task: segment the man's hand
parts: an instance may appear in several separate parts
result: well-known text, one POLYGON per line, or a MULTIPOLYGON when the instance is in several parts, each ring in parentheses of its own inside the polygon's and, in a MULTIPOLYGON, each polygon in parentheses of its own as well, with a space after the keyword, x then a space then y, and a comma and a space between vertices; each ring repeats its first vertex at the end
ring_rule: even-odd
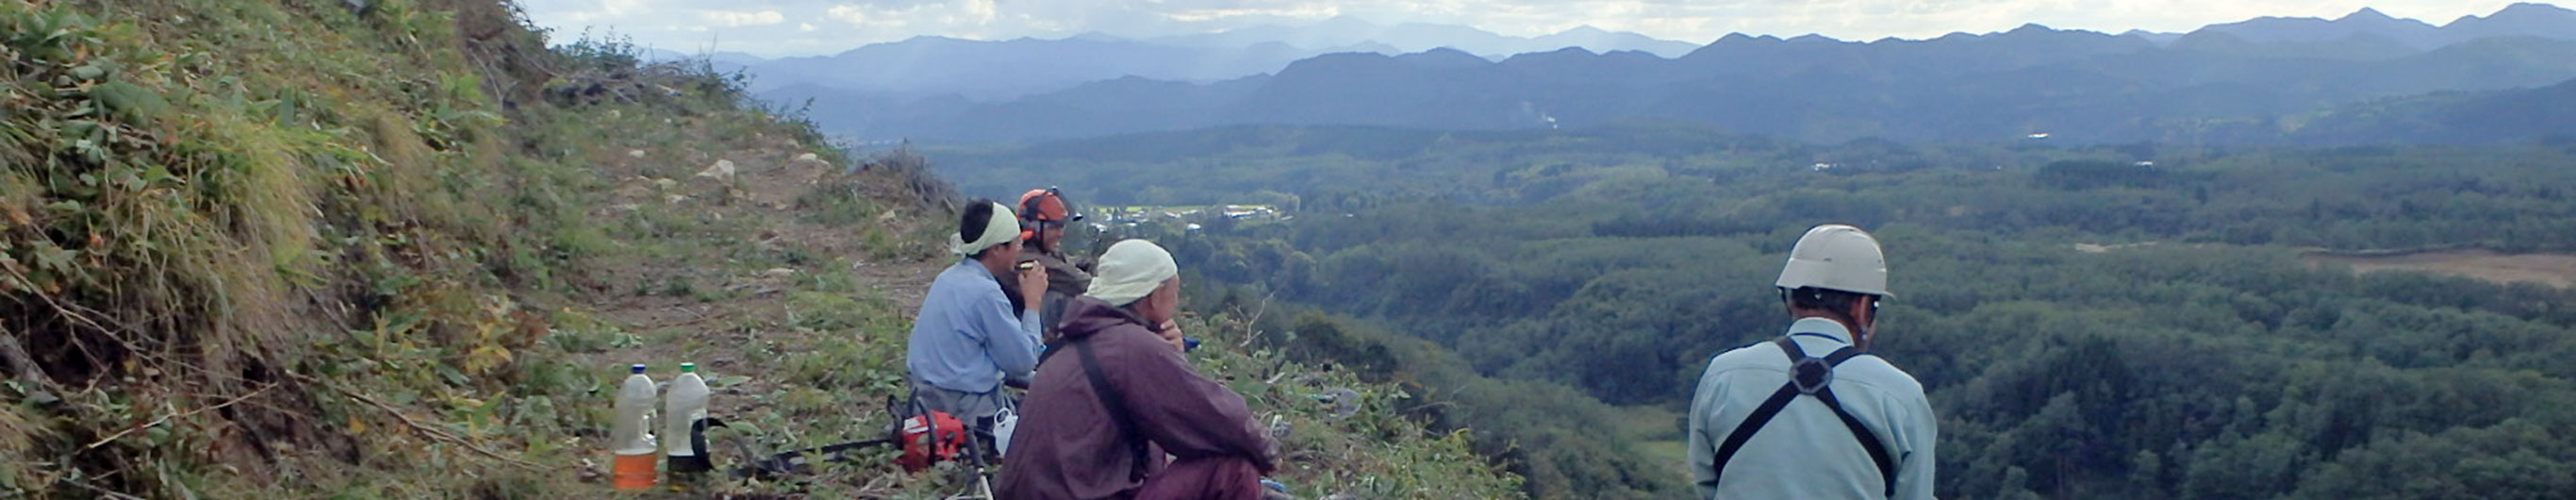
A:
POLYGON ((1026 304, 1029 311, 1041 311, 1044 294, 1049 286, 1049 277, 1045 267, 1032 262, 1023 263, 1018 272, 1018 289, 1026 304))
POLYGON ((1156 327, 1156 333, 1174 347, 1176 351, 1186 352, 1186 346, 1185 335, 1176 321, 1167 321, 1156 327))

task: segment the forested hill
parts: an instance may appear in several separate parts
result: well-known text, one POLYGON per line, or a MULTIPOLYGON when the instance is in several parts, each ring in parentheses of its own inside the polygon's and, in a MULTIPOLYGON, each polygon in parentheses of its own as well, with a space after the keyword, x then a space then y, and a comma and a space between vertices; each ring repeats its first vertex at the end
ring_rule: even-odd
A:
MULTIPOLYGON (((2364 12, 2333 21, 2262 19, 2165 38, 2030 26, 1984 35, 1956 34, 1928 40, 1841 41, 1812 35, 1792 38, 1729 36, 1675 59, 1634 52, 1593 53, 1579 49, 1523 54, 1494 62, 1451 49, 1399 55, 1344 53, 1305 58, 1273 74, 1202 84, 1129 77, 1016 99, 981 104, 960 98, 914 98, 810 86, 769 93, 776 102, 814 102, 818 122, 835 133, 864 137, 978 143, 1077 138, 1231 125, 1358 125, 1452 130, 1581 127, 1634 119, 1677 119, 1740 132, 1830 143, 1866 137, 1904 141, 1991 140, 2047 133, 2057 141, 2096 144, 2155 141, 2195 144, 2260 144, 2294 142, 2312 114, 2352 103, 2433 93, 2534 88, 2576 78, 2576 10, 2523 3, 2488 16, 2461 19, 2439 28, 2364 12)), ((2394 133, 2369 140, 2442 141, 2448 135, 2394 133)))
POLYGON ((2576 144, 2528 141, 2506 145, 2219 149, 2148 145, 2066 148, 2020 143, 1932 146, 1866 141, 1823 147, 1682 127, 1638 126, 1578 130, 1438 133, 1369 129, 1247 127, 947 155, 951 171, 1055 182, 1101 204, 1261 204, 1286 210, 1282 216, 1167 218, 1107 230, 1174 239, 1199 282, 1235 283, 1231 301, 1313 308, 1318 314, 1271 319, 1274 331, 1298 332, 1294 352, 1433 387, 1425 416, 1504 442, 1483 448, 1527 475, 1533 494, 1572 498, 1645 497, 1679 492, 1678 424, 1628 425, 1678 412, 1710 355, 1777 335, 1787 320, 1770 285, 1791 242, 1813 223, 1855 223, 1876 233, 1888 249, 1892 288, 1876 352, 1923 381, 1941 417, 1939 495, 1954 498, 2556 498, 2576 487, 2576 373, 2563 359, 2576 355, 2576 225, 2576 144), (2488 268, 2492 251, 2541 265, 2488 268), (1598 417, 1625 413, 1624 424, 1585 434, 1598 417), (1539 406, 1560 419, 1508 411, 1539 406))

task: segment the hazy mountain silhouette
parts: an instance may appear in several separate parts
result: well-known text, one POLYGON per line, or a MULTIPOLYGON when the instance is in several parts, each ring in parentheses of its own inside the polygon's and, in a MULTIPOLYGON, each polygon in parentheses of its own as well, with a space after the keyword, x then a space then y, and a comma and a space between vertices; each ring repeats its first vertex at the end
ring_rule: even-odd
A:
POLYGON ((1381 25, 1344 15, 1304 26, 1262 25, 1207 34, 1149 38, 1142 41, 1187 47, 1238 48, 1270 42, 1313 48, 1381 46, 1393 50, 1362 50, 1358 51, 1391 53, 1418 52, 1438 48, 1449 48, 1490 58, 1501 58, 1516 54, 1579 47, 1599 52, 1640 51, 1668 57, 1678 56, 1699 46, 1694 43, 1657 39, 1629 32, 1614 32, 1587 25, 1552 34, 1535 37, 1508 36, 1462 26, 1415 23, 1381 25))
POLYGON ((2241 22, 2211 25, 2199 31, 2225 33, 2256 42, 2334 42, 2363 37, 2385 39, 2421 49, 2428 49, 2484 38, 2523 36, 2576 40, 2576 11, 2543 4, 2517 3, 2489 16, 2466 16, 2439 27, 2420 20, 2392 18, 2372 8, 2364 8, 2338 19, 2266 17, 2241 22))
POLYGON ((2554 85, 2576 76, 2576 10, 2520 3, 2490 16, 2471 16, 2440 27, 2363 10, 2336 20, 2267 18, 2217 25, 2169 39, 2026 26, 2000 33, 1861 43, 1810 35, 1790 38, 1731 35, 1671 60, 1639 52, 1598 53, 1579 49, 1527 53, 1493 62, 1463 50, 1439 49, 1409 54, 1338 53, 1297 60, 1274 73, 1199 85, 1138 77, 1101 81, 1004 102, 913 101, 824 89, 806 89, 787 97, 815 99, 817 119, 832 131, 860 136, 969 141, 1017 141, 1244 124, 1337 124, 1443 129, 1481 129, 1580 126, 1640 118, 1696 121, 1735 130, 1831 143, 1870 136, 1902 140, 1999 140, 2039 133, 2078 142, 2293 140, 2277 131, 2286 118, 2355 103, 2440 92, 2498 91, 2554 85))
MULTIPOLYGON (((730 56, 714 58, 719 70, 743 69, 757 76, 753 88, 764 91, 806 85, 861 91, 895 98, 927 98, 954 94, 983 102, 1069 88, 1082 83, 1134 77, 1187 82, 1209 82, 1277 71, 1293 61, 1328 53, 1355 52, 1399 54, 1446 47, 1496 58, 1520 53, 1580 46, 1602 51, 1640 50, 1675 56, 1689 51, 1697 45, 1584 26, 1541 37, 1513 37, 1460 26, 1421 24, 1378 25, 1345 16, 1302 27, 1259 26, 1210 34, 1134 39, 1095 33, 1059 39, 970 40, 924 36, 896 42, 870 44, 835 55, 767 60, 730 56)), ((677 53, 658 53, 656 59, 679 58, 677 53)))
POLYGON ((2479 92, 2451 92, 2346 105, 2313 115, 2300 117, 2273 130, 2288 129, 2280 141, 2320 145, 2348 145, 2398 142, 2505 143, 2544 139, 2576 146, 2576 79, 2542 88, 2479 92))

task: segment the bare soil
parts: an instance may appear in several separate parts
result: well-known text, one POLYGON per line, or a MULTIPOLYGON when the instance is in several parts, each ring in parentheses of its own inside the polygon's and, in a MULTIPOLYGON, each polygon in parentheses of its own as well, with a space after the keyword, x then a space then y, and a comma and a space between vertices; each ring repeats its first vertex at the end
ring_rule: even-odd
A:
MULTIPOLYGON (((811 348, 817 339, 779 328, 795 315, 788 291, 823 275, 838 274, 864 290, 858 294, 890 299, 908 322, 944 261, 940 259, 876 261, 863 246, 855 228, 809 223, 797 200, 808 193, 837 186, 883 184, 882 179, 864 179, 804 153, 805 146, 785 137, 755 136, 734 141, 738 148, 726 152, 653 147, 598 158, 596 164, 611 177, 623 179, 607 204, 592 209, 592 216, 612 220, 651 206, 713 215, 731 234, 672 234, 670 238, 691 240, 672 247, 682 250, 677 255, 612 264, 592 276, 596 293, 580 300, 599 319, 643 340, 639 344, 574 355, 575 361, 610 373, 623 364, 695 361, 713 376, 748 376, 749 382, 719 389, 712 413, 741 416, 761 403, 745 396, 778 390, 785 368, 775 359, 750 359, 738 346, 766 343, 785 353, 811 348), (730 260, 743 252, 771 254, 800 253, 816 259, 807 265, 746 269, 730 260), (677 279, 702 290, 718 290, 719 299, 630 291, 650 291, 677 279), (730 175, 713 173, 717 159, 731 164, 730 175)), ((902 235, 927 218, 889 212, 861 224, 881 226, 902 235)), ((668 366, 658 366, 657 379, 668 374, 668 366)))
POLYGON ((2464 277, 2500 283, 2529 282, 2564 288, 2576 285, 2576 254, 2504 254, 2483 250, 2462 250, 2456 251, 2425 252, 2383 256, 2355 256, 2312 253, 2302 257, 2306 262, 2348 266, 2356 272, 2409 271, 2464 277))

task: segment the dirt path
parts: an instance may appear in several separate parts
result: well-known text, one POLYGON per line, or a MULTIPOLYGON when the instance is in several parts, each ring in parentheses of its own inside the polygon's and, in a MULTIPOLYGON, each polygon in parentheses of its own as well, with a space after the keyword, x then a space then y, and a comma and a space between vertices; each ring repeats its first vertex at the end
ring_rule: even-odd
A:
POLYGON ((696 362, 715 390, 709 414, 732 423, 749 424, 764 445, 796 445, 864 438, 883 425, 882 402, 900 375, 902 337, 933 276, 947 264, 920 226, 935 218, 873 192, 892 182, 867 172, 852 173, 816 159, 788 139, 745 138, 740 149, 721 152, 635 150, 599 161, 617 183, 612 200, 591 210, 593 218, 609 222, 611 237, 635 248, 633 260, 599 265, 606 270, 587 277, 594 292, 577 299, 596 323, 588 349, 572 353, 572 361, 589 368, 604 385, 623 377, 628 364, 645 364, 655 380, 674 378, 679 362, 696 362))

